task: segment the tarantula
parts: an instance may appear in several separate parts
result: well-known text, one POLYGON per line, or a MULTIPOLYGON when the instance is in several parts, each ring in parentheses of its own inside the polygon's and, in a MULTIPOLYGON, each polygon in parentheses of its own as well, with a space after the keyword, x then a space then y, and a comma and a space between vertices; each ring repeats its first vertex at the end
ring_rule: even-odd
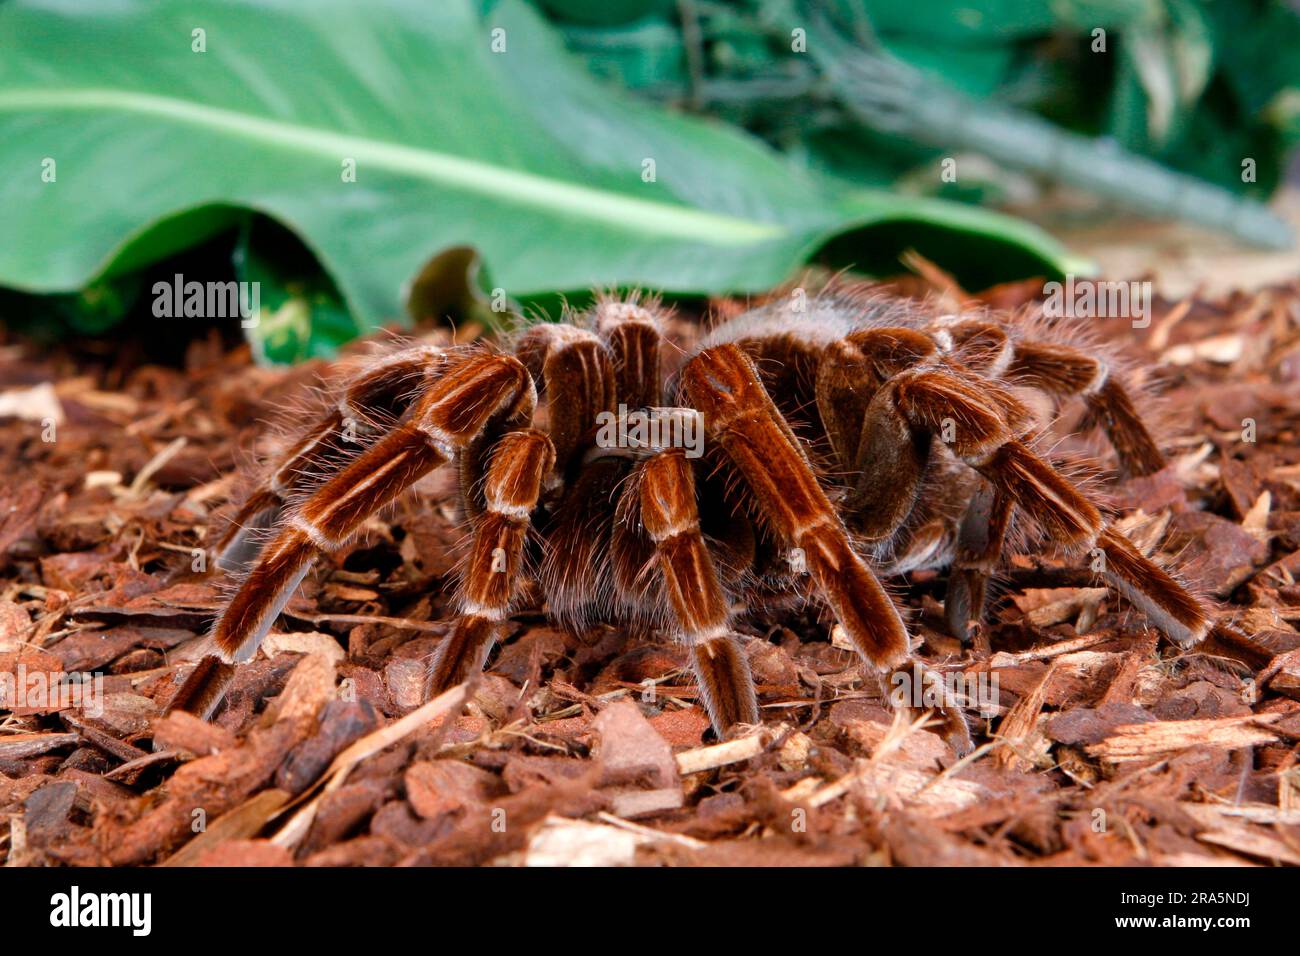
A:
POLYGON ((1065 399, 1080 398, 1115 450, 1121 474, 1148 475, 1165 464, 1115 361, 1101 349, 1077 347, 1044 322, 949 314, 840 287, 808 299, 779 299, 718 325, 671 371, 657 303, 604 297, 573 321, 525 325, 505 346, 410 347, 375 362, 347 382, 335 407, 305 430, 243 504, 217 548, 220 567, 247 570, 210 634, 211 649, 172 704, 210 717, 233 676, 232 664, 250 659, 317 555, 340 547, 373 515, 434 469, 454 461, 473 543, 461 563, 456 593, 457 618, 430 661, 425 691, 432 695, 478 672, 530 579, 538 581, 550 619, 575 630, 594 620, 675 631, 685 640, 704 704, 718 733, 760 720, 748 664, 733 627, 733 606, 753 610, 815 596, 823 601, 868 666, 885 674, 909 661, 908 628, 880 578, 919 568, 950 567, 945 613, 953 633, 965 640, 983 612, 986 591, 1017 513, 1039 541, 1081 555, 1177 645, 1200 642, 1211 626, 1206 608, 1107 522, 1096 504, 1037 451, 1036 441, 1065 399), (612 443, 600 423, 633 410, 661 428, 623 429, 612 443), (706 446, 697 458, 681 437, 702 420, 706 446))

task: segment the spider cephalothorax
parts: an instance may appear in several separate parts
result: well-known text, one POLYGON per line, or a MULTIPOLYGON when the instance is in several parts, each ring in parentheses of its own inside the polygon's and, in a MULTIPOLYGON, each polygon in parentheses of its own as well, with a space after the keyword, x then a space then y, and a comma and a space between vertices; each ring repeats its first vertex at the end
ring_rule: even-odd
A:
POLYGON ((885 673, 907 662, 908 628, 878 577, 921 567, 951 567, 945 611, 953 632, 964 639, 983 611, 985 589, 1017 513, 1039 542, 1082 556, 1177 645, 1194 645, 1209 629, 1207 610, 1109 524, 1095 504, 1034 449, 1058 402, 1079 397, 1110 439, 1122 474, 1148 474, 1163 466, 1163 457, 1135 409, 1130 389, 1102 350, 1073 347, 1038 324, 973 315, 939 316, 917 305, 833 290, 810 300, 780 299, 719 325, 671 368, 656 304, 604 299, 570 322, 528 325, 504 347, 408 347, 365 368, 343 387, 337 406, 305 430, 246 501, 218 546, 219 565, 247 571, 211 634, 213 652, 180 691, 175 705, 211 714, 230 678, 230 665, 251 657, 318 553, 339 548, 372 516, 436 467, 455 461, 472 542, 457 576, 457 619, 430 661, 427 692, 442 690, 478 671, 530 578, 538 581, 548 615, 572 629, 597 621, 671 629, 686 640, 703 700, 718 731, 760 719, 745 655, 733 627, 733 612, 808 597, 823 601, 868 666, 885 673))

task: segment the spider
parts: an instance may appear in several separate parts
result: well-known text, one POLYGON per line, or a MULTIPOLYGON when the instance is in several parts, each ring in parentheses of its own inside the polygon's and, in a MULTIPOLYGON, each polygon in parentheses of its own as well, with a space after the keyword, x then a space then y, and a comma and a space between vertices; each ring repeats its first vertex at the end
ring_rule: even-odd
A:
POLYGON ((834 286, 810 298, 780 298, 717 325, 688 353, 673 357, 661 330, 664 313, 656 301, 601 296, 589 310, 564 322, 528 324, 500 346, 409 346, 365 367, 342 387, 337 404, 297 438, 246 500, 216 549, 218 566, 245 572, 210 634, 210 650, 171 705, 210 717, 233 677, 233 664, 250 659, 317 556, 341 548, 369 518, 433 470, 454 461, 472 542, 457 573, 454 623, 431 657, 424 691, 431 696, 476 674, 534 580, 552 620, 576 632, 595 621, 675 631, 685 642, 704 705, 719 736, 760 720, 758 703, 732 615, 812 599, 823 602, 870 670, 894 674, 910 659, 908 628, 881 579, 916 569, 949 567, 944 614, 954 635, 969 640, 1012 528, 1082 557, 1177 646, 1193 646, 1210 630, 1207 608, 1112 527, 1094 502, 1035 449, 1067 400, 1080 398, 1113 447, 1121 475, 1147 475, 1164 467, 1163 455, 1134 407, 1134 392, 1115 357, 1039 320, 978 314, 938 315, 929 307, 834 286), (611 415, 623 423, 640 414, 636 428, 608 429, 611 415))

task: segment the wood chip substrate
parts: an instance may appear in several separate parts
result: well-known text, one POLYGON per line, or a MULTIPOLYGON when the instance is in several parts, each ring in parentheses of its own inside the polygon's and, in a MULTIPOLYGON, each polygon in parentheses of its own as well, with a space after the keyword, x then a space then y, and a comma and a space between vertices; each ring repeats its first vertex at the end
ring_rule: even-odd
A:
MULTIPOLYGON (((517 616, 482 677, 425 702, 420 676, 450 617, 447 583, 466 539, 449 477, 435 474, 309 576, 255 659, 242 668, 212 724, 165 709, 230 586, 203 555, 245 485, 251 468, 327 367, 257 368, 245 348, 200 338, 170 367, 69 343, 52 349, 10 337, 0 348, 0 860, 8 866, 167 865, 1297 865, 1300 854, 1300 284, 1216 297, 1156 302, 1147 328, 1111 318, 1087 321, 1159 380, 1151 409, 1171 464, 1156 475, 1118 483, 1101 444, 1065 429, 1054 448, 1063 457, 1095 455, 1093 490, 1136 544, 1174 569, 1214 606, 1219 627, 1197 648, 1176 649, 1081 566, 1043 553, 1014 554, 1003 566, 985 627, 965 646, 947 634, 942 615, 943 573, 916 573, 891 581, 927 665, 985 697, 969 711, 976 749, 960 757, 925 712, 891 711, 880 682, 832 639, 833 621, 815 607, 742 621, 765 723, 721 743, 711 735, 681 648, 670 635, 632 636, 605 625, 576 636, 549 626, 539 606, 517 616)), ((1006 286, 971 297, 933 275, 894 287, 973 305, 1023 307, 1042 283, 1006 286)), ((682 342, 696 331, 689 312, 675 320, 682 342)))

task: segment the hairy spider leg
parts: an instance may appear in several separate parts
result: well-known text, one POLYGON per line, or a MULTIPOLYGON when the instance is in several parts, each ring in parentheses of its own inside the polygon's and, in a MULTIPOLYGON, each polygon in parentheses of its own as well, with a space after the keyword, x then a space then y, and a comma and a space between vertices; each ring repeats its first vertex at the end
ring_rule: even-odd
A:
POLYGON ((690 649, 692 665, 706 709, 719 736, 739 725, 759 723, 759 712, 748 661, 732 630, 728 603, 701 531, 692 466, 680 448, 662 451, 643 465, 639 483, 642 521, 654 545, 667 596, 690 649))
POLYGON ((519 591, 525 568, 525 547, 533 513, 539 501, 543 481, 554 465, 555 452, 549 437, 537 429, 528 429, 506 433, 492 450, 484 483, 485 510, 474 520, 473 543, 462 564, 456 598, 459 615, 451 631, 438 645, 426 674, 425 691, 426 699, 464 680, 481 670, 519 591))
POLYGON ((360 443, 401 417, 422 384, 439 371, 446 360, 444 350, 428 343, 400 350, 355 374, 346 384, 335 406, 308 425, 279 457, 267 476, 253 488, 213 548, 215 566, 225 571, 244 571, 259 554, 265 533, 279 521, 289 500, 338 463, 360 443))
POLYGON ((707 433, 719 442, 757 500, 761 515, 788 548, 799 548, 814 582, 861 656, 879 670, 897 666, 909 657, 908 635, 897 608, 861 557, 854 551, 845 528, 818 481, 807 458, 762 385, 753 362, 738 346, 727 344, 706 349, 694 357, 683 369, 683 386, 692 405, 704 414, 707 433))
MULTIPOLYGON (((369 519, 426 474, 447 461, 487 429, 499 424, 530 421, 537 397, 526 369, 513 357, 474 352, 449 367, 422 392, 409 415, 316 489, 284 516, 276 533, 223 611, 210 634, 215 656, 225 666, 250 659, 319 553, 339 549, 369 519)), ((220 700, 219 685, 229 683, 227 670, 204 660, 174 697, 210 714, 220 700)))
POLYGON ((1054 542, 1075 553, 1099 548, 1105 555, 1103 577, 1148 616, 1167 637, 1184 647, 1197 643, 1207 634, 1211 621, 1202 605, 1167 573, 1136 550, 1119 532, 1107 525, 1099 509, 1077 487, 1036 454, 1018 436, 999 404, 987 398, 986 383, 977 380, 969 384, 951 372, 922 368, 899 374, 881 394, 891 396, 890 406, 877 427, 895 429, 901 424, 933 436, 948 423, 956 423, 946 447, 985 477, 994 488, 1041 525, 1054 542))

